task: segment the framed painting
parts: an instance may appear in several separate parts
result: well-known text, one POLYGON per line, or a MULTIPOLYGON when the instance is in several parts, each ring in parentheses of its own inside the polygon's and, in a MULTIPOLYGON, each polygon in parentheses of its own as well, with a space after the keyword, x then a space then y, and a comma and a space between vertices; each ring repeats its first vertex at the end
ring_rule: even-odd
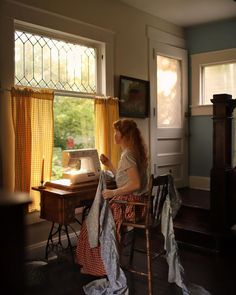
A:
POLYGON ((130 117, 143 118, 148 117, 149 105, 149 81, 142 80, 125 76, 120 76, 119 93, 119 101, 120 99, 119 108, 119 115, 122 117, 130 117))

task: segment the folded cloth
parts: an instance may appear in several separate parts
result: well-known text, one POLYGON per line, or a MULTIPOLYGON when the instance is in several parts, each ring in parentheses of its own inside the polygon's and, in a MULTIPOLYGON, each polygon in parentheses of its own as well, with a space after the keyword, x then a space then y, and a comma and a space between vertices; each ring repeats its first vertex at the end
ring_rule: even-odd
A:
POLYGON ((176 283, 182 290, 183 295, 187 295, 190 294, 188 289, 184 283, 183 276, 184 270, 180 262, 178 251, 178 246, 175 238, 173 226, 173 216, 176 215, 181 203, 180 198, 175 188, 172 176, 169 176, 168 194, 164 203, 161 216, 161 231, 164 237, 164 248, 166 251, 166 256, 167 262, 169 266, 168 277, 168 283, 176 283), (173 210, 171 209, 173 205, 173 210))
POLYGON ((86 223, 89 239, 90 247, 96 247, 100 242, 101 254, 103 262, 107 275, 107 280, 105 279, 96 280, 84 286, 84 290, 85 294, 92 295, 111 295, 115 294, 120 295, 128 295, 128 290, 126 278, 124 273, 120 267, 119 262, 119 256, 116 238, 116 228, 113 216, 109 206, 109 201, 105 200, 102 196, 102 190, 106 188, 105 175, 101 171, 99 183, 94 202, 87 218, 86 223))

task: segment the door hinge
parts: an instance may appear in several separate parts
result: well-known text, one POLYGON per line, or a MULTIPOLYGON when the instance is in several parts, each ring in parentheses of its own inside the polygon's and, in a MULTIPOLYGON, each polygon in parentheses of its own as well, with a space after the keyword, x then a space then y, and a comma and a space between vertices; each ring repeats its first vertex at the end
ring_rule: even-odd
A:
POLYGON ((153 115, 155 118, 156 115, 156 111, 154 107, 153 109, 153 115))
POLYGON ((155 59, 155 48, 153 48, 153 59, 155 59))
POLYGON ((190 111, 186 111, 184 114, 185 118, 190 118, 191 116, 191 111, 189 110, 190 111))

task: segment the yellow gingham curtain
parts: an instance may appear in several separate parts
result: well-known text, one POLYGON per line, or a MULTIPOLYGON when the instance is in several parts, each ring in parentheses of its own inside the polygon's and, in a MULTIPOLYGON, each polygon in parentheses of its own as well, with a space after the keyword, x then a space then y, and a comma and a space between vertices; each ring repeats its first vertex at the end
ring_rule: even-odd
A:
POLYGON ((116 169, 120 158, 120 150, 118 146, 114 143, 113 134, 113 122, 119 119, 118 99, 109 97, 110 98, 106 98, 96 97, 95 100, 95 145, 98 151, 99 155, 102 153, 109 157, 116 169))
POLYGON ((15 135, 15 191, 30 192, 33 201, 29 208, 29 212, 41 209, 40 208, 40 196, 38 192, 31 190, 32 187, 40 185, 42 169, 42 160, 44 156, 44 181, 49 180, 51 175, 53 148, 53 138, 54 134, 53 119, 53 103, 54 95, 52 91, 44 90, 35 91, 27 88, 12 88, 11 93, 12 105, 12 116, 15 135))

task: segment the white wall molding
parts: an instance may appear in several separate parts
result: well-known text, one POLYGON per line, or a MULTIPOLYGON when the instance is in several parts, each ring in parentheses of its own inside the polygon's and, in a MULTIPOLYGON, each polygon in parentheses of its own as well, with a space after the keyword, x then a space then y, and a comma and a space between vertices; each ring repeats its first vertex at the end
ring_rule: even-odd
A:
POLYGON ((189 176, 189 187, 193 189, 198 189, 203 190, 210 191, 210 177, 194 176, 189 176))
POLYGON ((213 114, 213 105, 202 105, 192 106, 191 104, 190 109, 191 107, 191 115, 194 116, 209 116, 213 114))
POLYGON ((212 104, 206 105, 202 104, 203 99, 202 96, 202 72, 203 66, 210 65, 214 65, 232 62, 236 62, 236 51, 236 48, 227 49, 215 51, 193 54, 191 56, 192 78, 192 101, 191 112, 192 116, 207 115, 213 115, 213 108, 212 104))
MULTIPOLYGON (((5 0, 6 9, 9 13, 14 15, 14 18, 22 20, 31 23, 31 17, 33 13, 37 21, 40 19, 36 16, 44 14, 45 18, 54 17, 54 23, 56 19, 57 20, 63 21, 62 27, 67 27, 67 22, 71 23, 72 22, 80 28, 80 36, 84 34, 86 38, 90 38, 96 40, 104 41, 109 42, 109 41, 113 42, 113 38, 114 32, 108 29, 95 25, 73 18, 65 16, 60 14, 36 7, 22 3, 18 1, 10 0, 5 0)), ((43 21, 41 19, 40 24, 43 21)))
POLYGON ((150 26, 147 26, 147 37, 151 40, 157 42, 158 42, 185 49, 186 47, 186 43, 185 39, 182 38, 160 30, 150 26))
MULTIPOLYGON (((182 107, 184 111, 187 110, 187 92, 187 58, 186 43, 185 39, 181 36, 177 36, 150 26, 146 26, 146 33, 149 43, 149 69, 150 91, 150 137, 149 135, 150 143, 149 142, 150 147, 151 173, 157 174, 159 170, 156 165, 157 161, 160 164, 158 160, 158 156, 157 137, 160 137, 160 132, 157 131, 157 117, 158 115, 156 111, 158 106, 157 105, 157 61, 156 59, 157 55, 167 56, 176 59, 181 60, 182 91, 183 98, 182 107)), ((187 141, 185 141, 183 145, 183 156, 184 154, 183 162, 180 164, 184 163, 183 173, 183 177, 178 180, 178 186, 186 186, 188 183, 188 179, 187 170, 188 164, 187 141)))

